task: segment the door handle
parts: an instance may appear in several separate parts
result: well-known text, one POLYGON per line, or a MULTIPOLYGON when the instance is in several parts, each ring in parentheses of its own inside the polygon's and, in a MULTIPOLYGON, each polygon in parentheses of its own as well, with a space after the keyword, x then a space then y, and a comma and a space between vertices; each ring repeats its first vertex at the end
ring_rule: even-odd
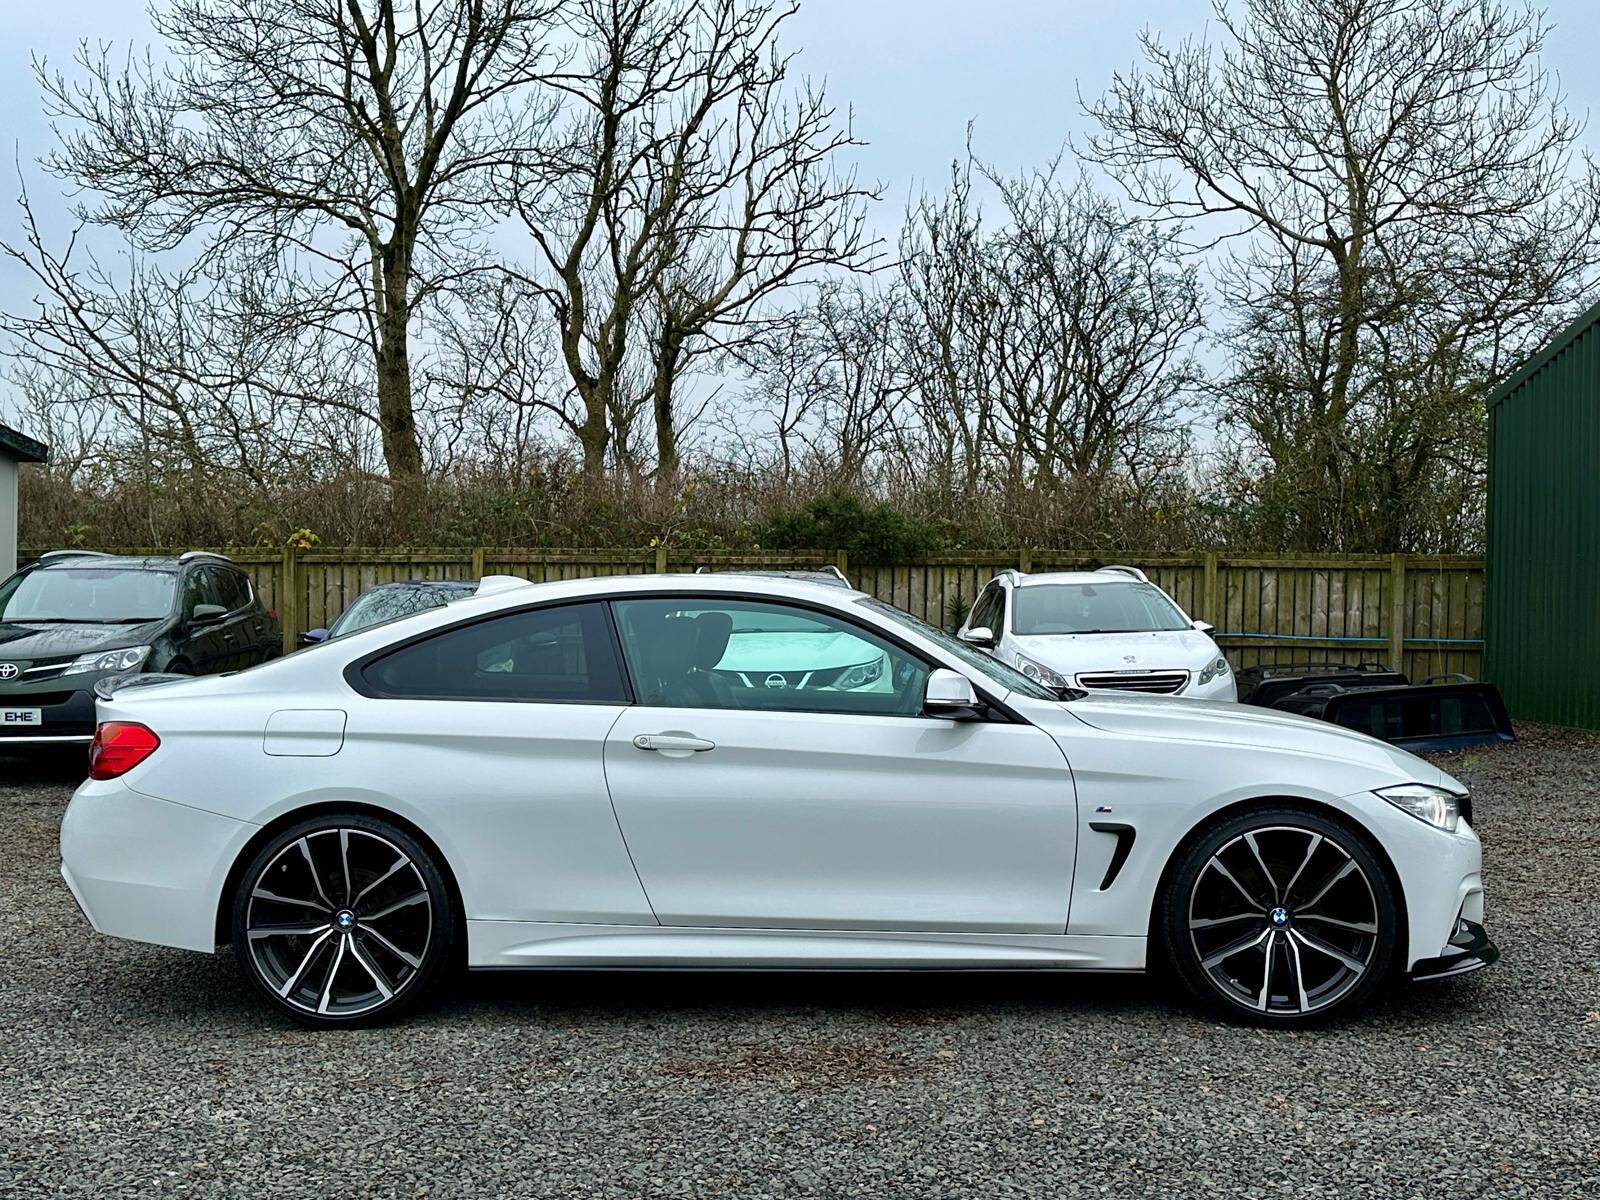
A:
POLYGON ((693 753, 715 750, 715 743, 692 735, 672 733, 660 733, 655 735, 641 734, 632 738, 632 745, 641 750, 660 752, 675 757, 681 757, 693 753))

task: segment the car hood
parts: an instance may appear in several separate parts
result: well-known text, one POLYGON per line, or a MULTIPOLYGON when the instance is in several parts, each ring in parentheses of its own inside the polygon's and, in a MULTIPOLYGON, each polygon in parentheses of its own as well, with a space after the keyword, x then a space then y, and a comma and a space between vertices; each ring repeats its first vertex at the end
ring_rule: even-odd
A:
POLYGON ((1013 635, 1014 644, 1023 654, 1065 674, 1084 672, 1174 669, 1199 669, 1220 653, 1215 642, 1207 635, 1196 630, 1084 634, 1013 635))
POLYGON ((1174 697, 1095 693, 1060 704, 1072 717, 1092 727, 1124 736, 1273 750, 1337 760, 1371 769, 1390 783, 1413 781, 1467 790, 1437 768, 1413 754, 1353 730, 1308 717, 1224 701, 1212 701, 1174 697))
POLYGON ((162 622, 156 620, 132 624, 107 624, 91 623, 73 624, 0 622, 0 661, 24 663, 146 644, 153 637, 162 622))

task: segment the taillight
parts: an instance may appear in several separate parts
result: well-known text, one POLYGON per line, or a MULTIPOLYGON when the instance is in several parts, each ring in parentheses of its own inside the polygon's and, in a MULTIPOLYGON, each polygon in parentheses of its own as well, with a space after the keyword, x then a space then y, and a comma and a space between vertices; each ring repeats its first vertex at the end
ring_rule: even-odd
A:
POLYGON ((154 732, 142 724, 112 721, 99 723, 91 743, 89 754, 89 775, 91 779, 104 780, 115 778, 127 772, 144 760, 159 747, 160 741, 154 732))

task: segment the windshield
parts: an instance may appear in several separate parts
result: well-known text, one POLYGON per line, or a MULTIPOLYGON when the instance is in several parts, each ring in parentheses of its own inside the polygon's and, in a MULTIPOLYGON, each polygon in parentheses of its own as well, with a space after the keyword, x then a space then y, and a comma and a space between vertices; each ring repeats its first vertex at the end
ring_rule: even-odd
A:
POLYGON ((1174 631, 1190 628, 1190 622, 1162 591, 1150 583, 1031 584, 1013 589, 1013 632, 1018 635, 1081 634, 1174 631))
POLYGON ((112 566, 39 568, 16 575, 0 586, 0 619, 7 622, 58 623, 133 623, 163 618, 172 611, 177 576, 173 571, 112 566))
POLYGON ((961 641, 942 630, 906 612, 878 599, 868 597, 857 602, 934 642, 953 657, 985 676, 1001 688, 1039 699, 1056 700, 1061 698, 1056 691, 1045 687, 995 658, 961 641))
POLYGON ((433 585, 419 584, 414 586, 378 587, 361 594, 330 627, 329 639, 345 636, 416 613, 442 607, 450 601, 471 594, 469 589, 445 588, 433 585))

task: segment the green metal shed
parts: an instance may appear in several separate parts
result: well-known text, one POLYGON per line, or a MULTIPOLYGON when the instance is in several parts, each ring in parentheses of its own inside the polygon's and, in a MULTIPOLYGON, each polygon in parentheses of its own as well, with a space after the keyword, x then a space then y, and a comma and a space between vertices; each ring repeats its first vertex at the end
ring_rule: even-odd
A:
POLYGON ((1600 728, 1600 304, 1596 304, 1563 330, 1488 398, 1489 454, 1485 622, 1485 677, 1500 686, 1513 717, 1562 725, 1600 728))

